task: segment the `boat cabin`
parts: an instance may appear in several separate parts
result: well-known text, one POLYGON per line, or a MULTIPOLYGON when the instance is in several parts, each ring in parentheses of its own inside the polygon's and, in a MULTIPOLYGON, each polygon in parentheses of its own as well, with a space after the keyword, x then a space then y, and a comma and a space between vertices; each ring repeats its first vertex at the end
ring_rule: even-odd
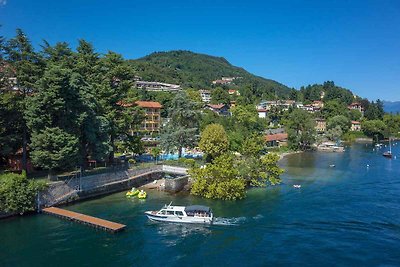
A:
POLYGON ((161 210, 156 213, 159 215, 187 216, 198 217, 210 217, 211 215, 211 209, 208 207, 199 205, 195 205, 186 207, 182 206, 177 206, 165 205, 161 210))

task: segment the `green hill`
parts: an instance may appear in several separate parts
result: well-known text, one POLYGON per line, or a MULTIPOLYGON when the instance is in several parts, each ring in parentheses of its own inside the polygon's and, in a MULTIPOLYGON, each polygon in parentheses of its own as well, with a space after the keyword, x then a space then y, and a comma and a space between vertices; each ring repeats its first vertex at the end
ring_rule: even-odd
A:
POLYGON ((143 80, 165 82, 179 84, 186 88, 191 88, 200 89, 211 88, 213 80, 221 79, 221 77, 243 77, 240 79, 236 79, 233 84, 228 86, 230 88, 242 88, 247 86, 252 88, 253 94, 258 97, 269 98, 273 98, 275 94, 279 97, 287 98, 292 90, 284 85, 272 80, 253 75, 242 68, 234 66, 228 62, 225 58, 196 53, 188 51, 171 51, 167 52, 156 52, 142 58, 135 60, 128 60, 137 73, 143 80))

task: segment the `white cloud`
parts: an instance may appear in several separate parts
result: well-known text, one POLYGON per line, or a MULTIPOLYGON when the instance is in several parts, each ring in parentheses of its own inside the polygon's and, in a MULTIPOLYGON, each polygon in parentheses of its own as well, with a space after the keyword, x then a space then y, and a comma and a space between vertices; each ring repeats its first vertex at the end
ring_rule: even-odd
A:
POLYGON ((7 4, 7 0, 0 0, 0 6, 5 6, 7 4))

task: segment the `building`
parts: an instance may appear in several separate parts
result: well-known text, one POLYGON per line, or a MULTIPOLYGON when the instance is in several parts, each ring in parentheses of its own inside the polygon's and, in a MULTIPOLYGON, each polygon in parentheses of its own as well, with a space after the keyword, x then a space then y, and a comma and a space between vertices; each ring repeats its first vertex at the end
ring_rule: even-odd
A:
POLYGON ((316 124, 315 128, 318 133, 324 133, 326 130, 326 120, 321 118, 316 118, 318 119, 315 119, 316 124))
POLYGON ((287 146, 288 133, 278 133, 276 134, 271 134, 265 135, 265 137, 264 138, 268 147, 274 147, 279 146, 279 147, 283 146, 287 146))
POLYGON ((164 91, 175 92, 180 91, 182 90, 180 86, 180 85, 157 82, 141 81, 136 81, 135 83, 137 88, 140 89, 144 89, 148 91, 164 91))
POLYGON ((228 91, 229 95, 233 95, 240 96, 240 92, 238 90, 230 89, 228 91))
POLYGON ((270 110, 274 107, 277 107, 283 110, 288 110, 290 106, 291 107, 296 106, 296 102, 293 100, 278 100, 274 101, 262 101, 257 107, 257 109, 265 109, 269 111, 270 110))
POLYGON ((321 101, 316 100, 318 101, 313 101, 312 105, 315 109, 319 109, 319 110, 323 108, 324 107, 324 103, 321 101))
POLYGON ((266 118, 267 116, 267 112, 269 112, 265 109, 257 109, 259 119, 260 118, 266 118))
POLYGON ((158 134, 160 130, 161 124, 161 110, 162 106, 159 102, 145 101, 136 101, 135 104, 140 107, 145 111, 145 118, 139 130, 145 134, 145 135, 149 135, 158 134))
POLYGON ((285 129, 283 128, 269 128, 271 129, 266 129, 265 132, 266 135, 277 134, 285 133, 285 129))
POLYGON ((200 96, 202 100, 202 102, 208 103, 210 102, 212 98, 211 97, 211 91, 207 90, 199 90, 200 96))
POLYGON ((364 109, 360 103, 356 102, 351 104, 348 107, 349 110, 356 110, 360 111, 361 114, 364 115, 364 109))
POLYGON ((212 81, 212 84, 215 85, 227 85, 231 84, 235 79, 243 78, 241 77, 223 77, 220 79, 212 81))
POLYGON ((361 123, 358 121, 351 121, 351 131, 361 131, 361 123))
POLYGON ((206 105, 205 105, 204 109, 207 109, 212 111, 218 114, 218 115, 222 115, 225 116, 230 115, 229 108, 229 106, 224 104, 208 104, 206 105))

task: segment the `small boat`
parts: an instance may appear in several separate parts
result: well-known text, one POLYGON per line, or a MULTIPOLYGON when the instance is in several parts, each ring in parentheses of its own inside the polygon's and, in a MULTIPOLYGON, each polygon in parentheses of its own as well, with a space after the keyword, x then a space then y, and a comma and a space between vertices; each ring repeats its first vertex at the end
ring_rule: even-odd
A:
POLYGON ((380 148, 384 145, 380 143, 378 143, 374 145, 376 146, 374 147, 380 148))
POLYGON ((332 167, 336 167, 335 164, 330 164, 329 167, 334 168, 332 167))
POLYGON ((133 197, 139 194, 139 190, 134 187, 131 189, 131 190, 126 193, 126 197, 133 197))
POLYGON ((141 190, 138 194, 138 198, 141 199, 145 199, 147 197, 147 193, 143 190, 141 190))
POLYGON ((298 184, 292 186, 295 188, 301 188, 301 185, 296 185, 298 184))
POLYGON ((389 137, 389 151, 384 152, 382 155, 387 158, 391 158, 390 159, 393 157, 391 147, 391 141, 389 137))
POLYGON ((200 205, 184 206, 171 206, 172 202, 168 205, 166 205, 158 211, 146 211, 145 213, 148 218, 153 221, 168 222, 187 223, 212 224, 214 219, 212 211, 209 207, 200 205))

